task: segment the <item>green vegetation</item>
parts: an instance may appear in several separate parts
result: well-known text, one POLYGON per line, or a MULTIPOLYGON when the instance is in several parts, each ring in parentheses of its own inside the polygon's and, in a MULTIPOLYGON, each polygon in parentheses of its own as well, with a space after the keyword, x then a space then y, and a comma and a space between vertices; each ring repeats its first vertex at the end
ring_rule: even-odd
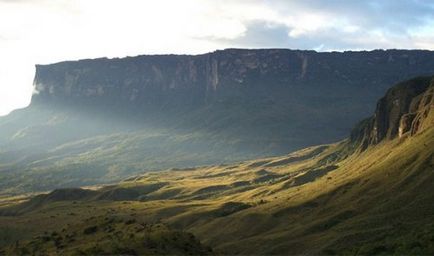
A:
POLYGON ((392 89, 384 109, 380 103, 374 118, 358 125, 350 139, 333 144, 311 147, 286 155, 236 163, 152 172, 131 177, 117 184, 98 187, 60 189, 38 195, 6 196, 0 200, 0 254, 65 254, 69 255, 120 254, 242 254, 252 254, 397 255, 407 254, 430 255, 434 253, 434 139, 434 81, 420 94, 414 94, 409 101, 396 100, 408 97, 405 91, 397 93, 392 89), (378 133, 389 135, 378 141, 378 133), (390 116, 384 120, 378 116, 390 116))
MULTIPOLYGON (((80 193, 74 190, 55 191, 49 194, 39 196, 27 202, 6 207, 1 210, 0 225, 6 232, 9 249, 18 238, 19 244, 31 251, 30 243, 42 243, 40 238, 34 240, 33 236, 40 236, 44 233, 60 232, 58 227, 66 227, 66 233, 76 232, 80 238, 92 244, 89 248, 96 248, 94 238, 108 236, 104 222, 106 217, 120 216, 123 221, 133 219, 134 227, 140 223, 157 223, 161 221, 172 229, 185 230, 194 234, 205 244, 212 247, 216 253, 229 254, 311 253, 332 254, 432 254, 432 233, 434 210, 431 205, 434 199, 433 187, 434 177, 433 142, 434 129, 430 128, 414 136, 383 142, 361 153, 352 154, 332 160, 334 155, 345 155, 349 142, 325 146, 308 148, 286 156, 227 165, 182 169, 163 172, 150 173, 131 178, 117 185, 80 193), (270 177, 259 182, 260 177, 270 177), (301 179, 308 174, 310 179, 301 179), (82 198, 74 197, 78 193, 82 198)), ((47 250, 56 250, 52 240, 43 246, 47 250)), ((76 248, 68 243, 64 248, 76 248)))
POLYGON ((27 241, 23 242, 16 242, 9 246, 3 249, 3 253, 17 255, 52 255, 56 254, 63 255, 207 255, 212 254, 212 250, 202 245, 191 234, 172 230, 163 224, 159 223, 150 224, 144 223, 137 223, 135 219, 131 217, 130 218, 113 216, 109 217, 105 216, 93 216, 73 226, 68 225, 60 231, 46 232, 27 241))

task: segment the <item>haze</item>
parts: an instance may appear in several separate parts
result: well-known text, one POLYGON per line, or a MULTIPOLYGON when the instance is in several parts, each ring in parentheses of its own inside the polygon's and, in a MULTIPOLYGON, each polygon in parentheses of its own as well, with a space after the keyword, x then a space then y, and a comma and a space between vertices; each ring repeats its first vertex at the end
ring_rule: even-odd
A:
POLYGON ((434 4, 430 1, 405 0, 369 1, 321 1, 317 0, 305 1, 262 1, 256 0, 234 1, 189 0, 182 1, 96 0, 58 1, 0 0, 0 115, 5 115, 14 109, 26 106, 30 102, 35 64, 104 56, 119 57, 131 55, 172 53, 185 54, 197 54, 224 48, 235 47, 316 49, 321 51, 387 48, 401 48, 434 49, 434 4))

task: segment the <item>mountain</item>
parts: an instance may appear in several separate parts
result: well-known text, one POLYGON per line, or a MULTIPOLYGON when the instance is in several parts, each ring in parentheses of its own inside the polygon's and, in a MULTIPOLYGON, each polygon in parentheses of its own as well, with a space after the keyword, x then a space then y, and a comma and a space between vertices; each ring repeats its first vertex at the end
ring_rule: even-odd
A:
MULTIPOLYGON (((373 116, 361 122, 354 127, 349 138, 336 143, 309 147, 284 156, 245 161, 238 163, 146 173, 132 177, 118 184, 96 188, 62 189, 32 197, 16 197, 4 199, 0 211, 0 227, 5 253, 12 253, 24 250, 31 252, 40 248, 55 250, 55 243, 33 238, 44 233, 56 232, 58 254, 75 248, 82 249, 77 244, 68 242, 65 237, 76 229, 84 229, 89 222, 102 223, 114 217, 134 219, 130 223, 164 223, 168 228, 192 233, 204 245, 212 247, 212 253, 228 255, 311 254, 332 255, 336 254, 373 255, 430 255, 434 253, 434 208, 432 204, 434 197, 434 77, 418 77, 398 84, 387 91, 386 95, 379 100, 373 116)), ((125 228, 125 235, 143 236, 141 231, 125 228)), ((86 241, 86 235, 77 232, 75 238, 79 241, 86 241)), ((97 228, 99 237, 109 232, 101 231, 103 224, 97 228)), ((95 238, 91 234, 87 241, 93 242, 95 238)), ((172 239, 168 239, 168 246, 172 248, 172 239)))
POLYGON ((384 50, 353 52, 322 52, 276 49, 249 50, 228 49, 200 55, 163 55, 130 57, 119 59, 100 59, 71 61, 47 65, 37 65, 34 83, 35 93, 30 106, 0 119, 0 194, 18 194, 24 192, 45 191, 57 188, 91 185, 118 181, 131 175, 147 171, 225 163, 284 154, 309 146, 332 142, 345 138, 355 122, 369 115, 374 109, 375 101, 394 83, 418 75, 434 73, 434 53, 430 51, 408 50, 384 50))
POLYGON ((433 96, 434 90, 431 83, 431 77, 420 77, 404 82, 395 86, 378 102, 376 111, 374 116, 366 120, 362 121, 360 126, 354 130, 351 136, 351 140, 362 144, 364 149, 369 145, 380 143, 383 139, 392 139, 396 137, 402 137, 407 134, 414 135, 432 126, 434 119, 433 114, 431 109, 434 102, 433 96))

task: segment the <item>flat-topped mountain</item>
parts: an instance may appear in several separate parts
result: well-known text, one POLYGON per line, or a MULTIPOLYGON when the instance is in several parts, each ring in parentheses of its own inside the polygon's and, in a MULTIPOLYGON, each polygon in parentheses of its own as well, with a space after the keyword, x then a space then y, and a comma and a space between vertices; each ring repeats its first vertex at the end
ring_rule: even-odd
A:
POLYGON ((434 70, 434 52, 417 50, 384 50, 356 52, 324 52, 278 49, 245 50, 241 49, 228 49, 201 55, 148 55, 118 59, 109 59, 105 58, 63 62, 49 65, 37 65, 34 85, 38 93, 33 99, 56 100, 81 102, 85 101, 119 107, 129 105, 136 106, 131 110, 142 111, 149 108, 149 104, 160 106, 180 104, 185 105, 205 104, 230 98, 236 101, 265 97, 271 97, 267 100, 274 102, 277 94, 288 100, 302 102, 303 99, 321 99, 327 102, 352 99, 354 104, 375 102, 375 97, 367 99, 361 96, 380 97, 390 84, 418 75, 431 74, 434 70))
POLYGON ((417 50, 385 50, 353 52, 322 52, 279 49, 264 49, 256 50, 228 49, 201 55, 151 55, 113 59, 100 59, 73 61, 37 66, 34 82, 36 92, 29 107, 12 113, 0 119, 0 177, 0 191, 11 193, 24 190, 29 191, 112 182, 136 173, 145 171, 234 162, 247 159, 284 154, 307 146, 333 142, 347 137, 355 123, 371 114, 374 110, 376 101, 395 83, 416 76, 434 74, 434 52, 417 50), (50 179, 39 179, 49 173, 50 179))
MULTIPOLYGON (((415 50, 384 50, 353 52, 323 52, 277 49, 246 50, 242 49, 228 49, 201 55, 148 55, 118 59, 100 59, 71 61, 48 65, 37 65, 34 83, 37 94, 33 98, 33 103, 55 104, 88 112, 95 108, 98 115, 134 117, 152 124, 192 130, 198 127, 237 140, 247 134, 241 141, 250 140, 254 137, 262 137, 261 144, 269 148, 261 152, 267 154, 282 153, 310 145, 332 142, 346 137, 354 123, 370 114, 377 99, 382 96, 391 84, 416 76, 434 74, 434 52, 415 50)), ((250 149, 255 143, 239 142, 239 148, 250 149)))

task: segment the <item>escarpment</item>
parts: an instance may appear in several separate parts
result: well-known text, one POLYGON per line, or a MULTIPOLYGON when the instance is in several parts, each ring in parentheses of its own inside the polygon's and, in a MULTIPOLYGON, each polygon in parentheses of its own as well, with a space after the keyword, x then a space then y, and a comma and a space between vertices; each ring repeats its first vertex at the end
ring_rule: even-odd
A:
POLYGON ((354 129, 351 135, 351 141, 359 143, 364 148, 370 145, 374 145, 386 139, 393 139, 397 137, 402 137, 408 135, 414 135, 433 125, 434 121, 434 77, 419 77, 401 83, 390 89, 384 97, 379 100, 374 116, 363 121, 354 129))
MULTIPOLYGON (((99 59, 61 62, 56 64, 37 66, 34 84, 37 94, 33 96, 32 105, 51 105, 51 108, 65 107, 87 112, 95 108, 97 111, 124 117, 134 116, 153 124, 166 124, 183 129, 195 129, 199 125, 207 130, 218 131, 224 126, 226 133, 235 133, 238 140, 240 134, 263 138, 274 145, 286 138, 290 141, 276 147, 284 150, 277 153, 323 143, 329 143, 346 137, 355 122, 372 113, 375 102, 394 83, 416 76, 434 74, 434 52, 415 50, 385 50, 353 52, 322 52, 279 49, 262 49, 256 50, 228 49, 200 55, 149 55, 112 59, 103 58, 99 59)), ((378 134, 378 139, 386 135, 378 134)), ((378 125, 383 125, 380 119, 378 125)))
MULTIPOLYGON (((73 61, 37 66, 34 82, 36 92, 29 107, 12 113, 0 120, 1 142, 0 190, 9 189, 20 191, 44 191, 61 187, 83 186, 116 181, 138 172, 226 163, 285 154, 309 146, 330 143, 346 138, 354 124, 374 111, 376 101, 396 82, 417 76, 434 74, 434 52, 415 50, 385 50, 353 52, 321 52, 280 49, 262 49, 256 50, 228 49, 200 55, 151 55, 113 59, 100 59, 73 61), (33 182, 49 172, 56 174, 52 179, 33 182), (10 170, 20 174, 11 176, 10 170)), ((403 135, 424 129, 430 112, 425 110, 433 96, 421 95, 424 88, 417 89, 407 95, 397 93, 399 104, 395 106, 391 97, 381 101, 375 118, 366 121, 352 137, 369 145, 394 136, 403 135), (411 99, 419 95, 421 99, 413 104, 411 99)))
POLYGON ((409 113, 402 116, 399 129, 399 136, 401 137, 407 133, 414 135, 426 129, 434 124, 434 78, 429 87, 425 92, 414 99, 411 104, 409 113))
POLYGON ((229 98, 242 99, 257 99, 261 97, 278 95, 294 102, 299 97, 305 100, 312 100, 316 98, 339 100, 344 96, 356 100, 355 104, 361 104, 381 96, 390 84, 415 76, 434 72, 434 53, 429 51, 409 51, 399 50, 360 52, 341 52, 320 53, 312 51, 277 49, 248 50, 238 49, 228 49, 200 55, 149 55, 112 59, 103 58, 90 60, 70 61, 47 65, 37 65, 34 85, 37 92, 34 101, 42 99, 46 101, 53 100, 79 102, 90 101, 94 104, 102 104, 113 105, 120 102, 135 106, 137 111, 143 111, 149 105, 164 105, 178 103, 185 105, 205 104, 229 98), (357 96, 366 96, 357 100, 357 96))

